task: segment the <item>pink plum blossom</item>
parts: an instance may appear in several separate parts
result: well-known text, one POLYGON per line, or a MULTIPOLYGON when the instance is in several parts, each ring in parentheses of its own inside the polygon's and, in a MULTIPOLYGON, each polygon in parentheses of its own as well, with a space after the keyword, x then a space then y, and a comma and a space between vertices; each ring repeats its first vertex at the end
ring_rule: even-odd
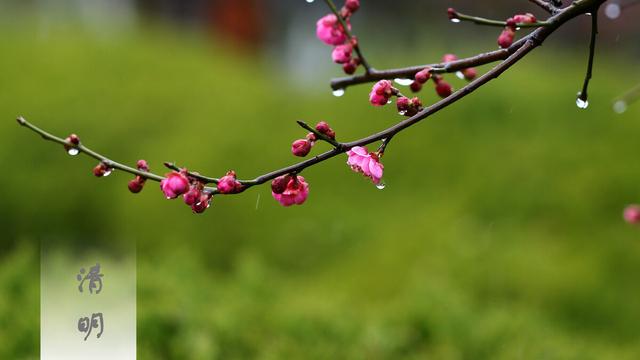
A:
POLYGON ((293 176, 287 175, 276 178, 272 183, 272 196, 285 207, 293 205, 302 205, 308 197, 309 189, 308 183, 306 183, 304 177, 300 176, 293 176))
POLYGON ((332 52, 332 59, 334 63, 342 64, 349 63, 351 60, 353 48, 352 44, 348 44, 339 45, 334 48, 332 52))
POLYGON ((372 180, 374 184, 379 184, 383 175, 384 166, 379 162, 379 158, 377 154, 368 152, 367 148, 357 146, 347 151, 348 159, 347 164, 351 167, 353 171, 361 173, 372 180))
MULTIPOLYGON (((328 45, 339 45, 344 44, 347 39, 346 34, 336 15, 332 14, 328 14, 317 21, 316 36, 322 41, 328 45)), ((350 26, 347 20, 347 26, 350 30, 350 26)))
POLYGON ((237 180, 235 171, 229 170, 224 177, 220 178, 217 187, 218 191, 223 194, 231 194, 240 192, 242 189, 242 184, 237 180))
POLYGON ((374 85, 369 95, 369 99, 371 103, 375 106, 382 106, 387 104, 390 98, 393 94, 395 89, 392 86, 391 82, 388 80, 381 80, 374 85))
POLYGON ((625 208, 623 216, 624 216, 625 221, 631 224, 640 224, 640 205, 631 205, 626 208, 625 208))
POLYGON ((166 178, 161 181, 160 184, 161 189, 165 196, 169 199, 174 199, 181 195, 185 193, 189 190, 189 181, 185 174, 176 171, 166 174, 166 178))

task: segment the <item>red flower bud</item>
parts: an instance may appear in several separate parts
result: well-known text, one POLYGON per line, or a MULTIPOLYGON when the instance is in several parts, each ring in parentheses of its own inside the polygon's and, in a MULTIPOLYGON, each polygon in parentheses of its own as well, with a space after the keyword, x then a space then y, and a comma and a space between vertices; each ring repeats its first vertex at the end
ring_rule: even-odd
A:
POLYGON ((282 194, 286 189, 287 185, 292 177, 289 175, 284 175, 286 176, 281 176, 274 179, 271 184, 272 192, 276 194, 282 194))
POLYGON ((498 38, 498 45, 502 48, 507 48, 511 46, 513 42, 515 35, 515 30, 510 27, 506 27, 501 33, 499 37, 498 38))
POLYGON ((201 194, 201 189, 200 191, 199 186, 191 186, 187 192, 183 194, 183 199, 185 204, 191 206, 195 204, 198 200, 199 199, 201 194))
POLYGON ((138 170, 148 172, 149 170, 148 164, 146 161, 141 159, 142 160, 138 160, 136 165, 138 170))
POLYGON ((144 185, 146 181, 146 179, 140 176, 136 176, 133 180, 129 181, 128 185, 128 189, 133 193, 138 193, 142 190, 144 185))
POLYGON ((345 74, 350 75, 354 74, 357 69, 357 65, 352 61, 351 62, 343 64, 342 67, 345 74))
POLYGON ((421 83, 417 81, 413 81, 410 85, 410 89, 414 92, 418 92, 422 89, 422 85, 421 83))
POLYGON ((96 177, 100 177, 107 176, 111 173, 111 169, 105 164, 102 162, 93 168, 93 173, 96 177))
POLYGON ((237 180, 235 171, 231 170, 226 173, 225 177, 220 178, 217 187, 218 191, 223 194, 228 194, 237 193, 242 190, 242 184, 237 180))
POLYGON ((447 11, 448 16, 449 20, 459 19, 457 18, 459 18, 458 14, 455 9, 451 8, 448 8, 447 11))
POLYGON ((465 68, 467 69, 463 69, 462 72, 464 76, 465 79, 469 81, 473 80, 477 75, 477 70, 474 68, 465 68))
POLYGON ((203 192, 194 204, 191 205, 192 210, 193 212, 198 214, 202 213, 210 206, 210 202, 212 197, 211 194, 203 192))
POLYGON ((359 9, 360 5, 360 1, 358 0, 347 0, 345 3, 344 7, 350 11, 352 13, 356 12, 359 9))
POLYGON ((431 77, 431 68, 428 67, 420 71, 415 74, 415 81, 421 84, 423 84, 427 82, 431 77))
POLYGON ((442 61, 446 63, 458 60, 458 57, 456 55, 452 54, 445 54, 443 57, 442 61))
POLYGON ((518 14, 513 16, 513 20, 517 23, 534 23, 537 21, 535 16, 534 15, 530 13, 525 13, 527 14, 518 14))
POLYGON ((296 156, 303 157, 307 155, 311 150, 312 146, 310 141, 306 139, 298 139, 293 142, 291 148, 291 152, 296 156))
POLYGON ((452 93, 452 88, 450 84, 443 80, 439 80, 436 84, 435 88, 436 92, 440 97, 445 98, 451 95, 452 93))

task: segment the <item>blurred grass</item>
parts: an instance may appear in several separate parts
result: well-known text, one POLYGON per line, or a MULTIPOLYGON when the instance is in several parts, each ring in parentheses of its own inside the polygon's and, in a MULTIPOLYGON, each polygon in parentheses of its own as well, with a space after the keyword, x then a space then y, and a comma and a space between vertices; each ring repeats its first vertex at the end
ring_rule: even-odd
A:
MULTIPOLYGON (((492 84, 396 138, 384 159, 388 188, 381 191, 350 171, 341 158, 304 171, 312 192, 304 207, 282 208, 272 200, 267 186, 233 197, 217 197, 205 216, 194 216, 183 204, 164 200, 154 183, 136 197, 126 191, 127 174, 97 180, 89 173, 94 161, 66 156, 62 150, 17 127, 13 119, 19 114, 61 136, 75 131, 87 145, 124 162, 146 158, 156 172, 165 159, 218 176, 233 167, 244 179, 294 161, 288 150, 290 141, 301 135, 293 120, 329 121, 342 139, 355 139, 400 120, 391 109, 375 109, 366 103, 367 86, 349 90, 342 99, 332 98, 326 83, 308 83, 306 89, 291 87, 286 75, 261 61, 212 45, 198 36, 158 28, 115 39, 98 40, 81 32, 4 29, 8 36, 0 43, 2 76, 0 83, 0 162, 7 173, 2 177, 0 217, 4 231, 0 249, 0 358, 35 358, 38 346, 38 241, 76 248, 95 243, 117 248, 135 240, 138 247, 138 351, 140 359, 280 358, 455 359, 634 359, 640 357, 639 250, 639 231, 621 222, 621 208, 639 196, 637 150, 639 106, 620 116, 612 114, 609 100, 634 82, 625 74, 632 64, 599 53, 589 109, 581 112, 572 102, 582 79, 584 56, 544 47, 492 84)), ((421 94, 426 103, 436 100, 431 90, 421 94)), ((438 59, 440 52, 433 49, 421 57, 438 59)), ((387 63, 406 63, 402 58, 388 57, 387 63)))

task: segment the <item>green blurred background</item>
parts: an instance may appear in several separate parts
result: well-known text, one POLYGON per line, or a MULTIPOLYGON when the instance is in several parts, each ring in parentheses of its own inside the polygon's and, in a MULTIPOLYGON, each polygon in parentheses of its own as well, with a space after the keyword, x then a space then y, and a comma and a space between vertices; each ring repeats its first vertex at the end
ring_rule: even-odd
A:
MULTIPOLYGON (((122 248, 136 242, 138 271, 138 358, 143 359, 425 359, 636 359, 640 357, 640 229, 625 225, 620 214, 626 204, 640 200, 638 149, 640 105, 618 115, 611 110, 612 99, 638 82, 637 61, 622 43, 604 45, 598 54, 588 110, 579 110, 574 103, 586 62, 586 42, 574 47, 565 38, 553 39, 495 82, 393 139, 384 158, 386 189, 380 190, 348 168, 342 156, 304 171, 312 191, 305 206, 284 208, 272 199, 267 185, 233 197, 217 196, 206 214, 196 215, 178 201, 166 201, 153 182, 138 196, 127 192, 128 174, 117 173, 101 180, 91 176, 92 158, 67 156, 61 147, 43 141, 14 123, 18 114, 62 137, 75 131, 87 146, 130 165, 144 157, 155 172, 163 172, 162 161, 172 161, 217 177, 234 168, 243 179, 295 162, 288 149, 291 141, 304 135, 294 120, 329 121, 341 140, 352 140, 389 126, 402 119, 390 108, 374 108, 367 103, 368 85, 349 89, 341 99, 331 96, 327 79, 340 73, 330 62, 330 48, 315 43, 301 55, 277 42, 240 44, 218 33, 151 17, 126 28, 102 33, 72 19, 45 22, 22 8, 2 17, 0 51, 0 163, 5 172, 0 181, 0 359, 37 359, 39 352, 39 243, 79 252, 85 247, 122 248)), ((423 29, 427 47, 375 36, 379 27, 356 30, 372 63, 379 68, 437 61, 445 51, 467 56, 495 46, 496 29, 467 28, 473 39, 452 43, 423 29)), ((325 12, 320 3, 309 6, 300 1, 291 5, 299 12, 312 11, 307 24, 282 30, 295 45, 313 41, 314 16, 325 12)), ((437 100, 430 88, 420 94, 425 104, 437 100)), ((580 20, 567 30, 587 36, 580 20)), ((389 21, 396 34, 401 20, 389 21)), ((464 83, 448 76, 456 88, 464 83)))

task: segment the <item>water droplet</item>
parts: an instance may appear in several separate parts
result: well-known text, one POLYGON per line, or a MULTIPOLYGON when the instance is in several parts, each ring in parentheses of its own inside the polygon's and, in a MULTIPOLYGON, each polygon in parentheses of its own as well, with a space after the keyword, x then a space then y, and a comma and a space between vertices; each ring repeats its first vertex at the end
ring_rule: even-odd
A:
POLYGON ((610 3, 612 4, 608 4, 605 8, 605 15, 610 19, 617 19, 621 14, 621 8, 619 4, 615 3, 610 3))
POLYGON ((627 103, 623 100, 617 100, 613 105, 613 109, 616 113, 620 114, 624 113, 627 109, 627 103))
POLYGON ((108 169, 104 172, 103 177, 106 177, 110 175, 113 171, 114 170, 110 168, 108 169))
POLYGON ((455 74, 459 79, 463 79, 465 78, 463 73, 461 71, 457 71, 455 74))
POLYGON ((400 113, 398 114, 402 116, 406 115, 407 111, 406 110, 402 110, 397 113, 400 113))
POLYGON ((314 0, 306 0, 306 2, 310 4, 314 2, 314 0))
POLYGON ((588 100, 583 100, 579 97, 581 96, 579 94, 578 97, 576 99, 576 103, 577 107, 581 109, 585 109, 587 108, 589 104, 588 100))
POLYGON ((588 13, 584 13, 586 14, 584 15, 591 16, 593 15, 589 12, 588 13))
POLYGON ((337 97, 340 97, 344 95, 345 91, 344 89, 337 89, 333 91, 332 94, 337 97))
POLYGON ((458 18, 452 18, 450 21, 453 23, 459 23, 462 21, 458 18))
POLYGON ((390 98, 387 102, 387 104, 391 104, 392 102, 392 101, 390 98))
POLYGON ((79 150, 76 148, 69 148, 67 151, 68 154, 72 156, 78 155, 79 154, 79 150))
POLYGON ((387 184, 383 181, 380 181, 379 183, 375 185, 377 189, 381 190, 385 189, 386 185, 387 184))
POLYGON ((400 85, 404 86, 408 86, 412 84, 413 82, 413 80, 412 79, 402 78, 397 78, 393 81, 400 85))
POLYGON ((521 29, 521 27, 516 27, 516 31, 522 30, 521 29))

